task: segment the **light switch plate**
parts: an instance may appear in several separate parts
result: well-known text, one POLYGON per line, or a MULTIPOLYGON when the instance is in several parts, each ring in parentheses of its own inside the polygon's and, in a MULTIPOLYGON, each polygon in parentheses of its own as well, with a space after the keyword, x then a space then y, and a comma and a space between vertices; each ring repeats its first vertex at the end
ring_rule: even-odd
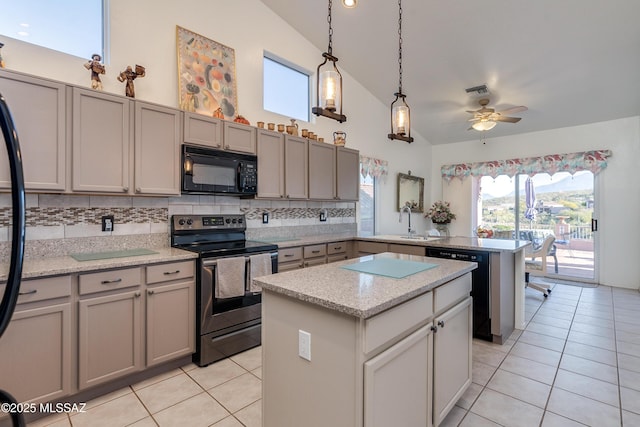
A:
POLYGON ((299 356, 304 359, 311 361, 311 335, 307 332, 299 329, 299 356))

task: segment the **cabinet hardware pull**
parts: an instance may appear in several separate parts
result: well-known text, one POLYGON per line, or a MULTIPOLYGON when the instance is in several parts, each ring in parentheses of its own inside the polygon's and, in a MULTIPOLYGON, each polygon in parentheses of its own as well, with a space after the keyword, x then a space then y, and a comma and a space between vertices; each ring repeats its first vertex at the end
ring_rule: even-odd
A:
POLYGON ((284 257, 292 257, 295 255, 291 254, 285 254, 284 257))
POLYGON ((167 275, 171 275, 180 273, 180 270, 176 270, 174 271, 166 271, 162 274, 167 275))
POLYGON ((436 327, 438 326, 431 326, 430 329, 432 331, 435 333, 437 333, 438 328, 436 327))
POLYGON ((141 294, 139 291, 135 293, 134 296, 137 298, 141 296, 141 294))
POLYGON ((221 145, 219 142, 217 145, 216 143, 216 147, 219 147, 217 148, 221 147, 221 145))
POLYGON ((140 187, 136 187, 136 193, 140 193, 141 192, 141 188, 140 187))
POLYGON ((444 328, 445 324, 444 320, 441 320, 437 322, 437 325, 441 327, 442 328, 444 328))
POLYGON ((128 192, 129 191, 129 187, 123 187, 123 192, 128 192))
POLYGON ((343 248, 340 246, 336 247, 334 247, 334 250, 339 250, 343 248))
POLYGON ((109 284, 122 282, 122 279, 120 278, 113 280, 105 280, 101 281, 101 284, 106 285, 104 284, 109 284))
POLYGON ((299 266, 300 268, 304 267, 303 263, 300 263, 299 266))
POLYGON ((304 265, 307 266, 310 264, 307 262, 305 262, 304 265))
POLYGON ((28 295, 37 293, 37 289, 34 289, 29 291, 23 292, 19 292, 19 295, 28 295))
POLYGON ((315 254, 317 253, 320 253, 320 250, 315 250, 311 252, 315 254))
POLYGON ((148 295, 153 295, 155 293, 154 290, 148 290, 147 293, 148 291, 148 295))
POLYGON ((226 149, 230 149, 230 145, 226 145, 225 147, 226 149))

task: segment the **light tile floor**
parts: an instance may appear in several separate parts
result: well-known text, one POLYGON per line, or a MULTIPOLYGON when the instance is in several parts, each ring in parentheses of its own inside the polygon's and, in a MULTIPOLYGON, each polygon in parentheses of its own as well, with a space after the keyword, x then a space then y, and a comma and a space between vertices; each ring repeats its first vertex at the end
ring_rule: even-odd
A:
MULTIPOLYGON (((640 426, 640 292, 609 287, 585 288, 557 284, 546 301, 539 292, 527 288, 525 308, 527 325, 525 331, 516 331, 503 346, 477 340, 473 344, 473 383, 444 421, 442 426, 541 426, 545 427, 582 426, 640 426)), ((256 348, 204 368, 191 364, 88 402, 88 412, 69 417, 65 415, 44 418, 30 426, 177 426, 253 427, 261 425, 261 349, 256 348)))

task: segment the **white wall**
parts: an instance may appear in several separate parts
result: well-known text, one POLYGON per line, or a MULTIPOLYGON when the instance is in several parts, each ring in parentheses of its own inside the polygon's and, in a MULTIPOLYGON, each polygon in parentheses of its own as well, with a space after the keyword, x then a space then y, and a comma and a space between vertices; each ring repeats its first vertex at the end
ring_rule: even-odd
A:
POLYGON ((486 139, 486 146, 476 140, 454 144, 437 145, 433 146, 432 193, 435 199, 443 198, 450 201, 456 213, 465 212, 451 226, 452 234, 469 235, 473 218, 465 213, 471 211, 472 179, 467 179, 462 182, 456 179, 449 185, 440 178, 440 167, 445 164, 494 160, 601 149, 609 149, 613 151, 606 169, 596 176, 596 216, 599 220, 599 231, 597 235, 597 249, 599 256, 599 280, 601 284, 638 289, 640 285, 640 245, 637 241, 640 237, 640 180, 638 176, 638 168, 640 157, 640 116, 623 119, 492 139, 486 139))
MULTIPOLYGON (((321 51, 314 47, 261 2, 257 0, 218 2, 202 0, 164 1, 150 0, 110 0, 110 62, 106 64, 107 72, 102 78, 105 92, 124 94, 124 85, 116 80, 116 75, 128 65, 140 64, 146 67, 147 75, 135 82, 137 98, 174 107, 178 106, 176 38, 176 24, 235 49, 238 87, 238 111, 254 124, 258 121, 281 123, 288 123, 288 118, 262 110, 262 65, 263 51, 267 50, 308 70, 315 71, 321 60, 321 51)), ((396 205, 396 173, 411 170, 414 175, 427 178, 426 185, 429 189, 428 178, 431 174, 431 145, 419 135, 413 134, 415 141, 411 144, 387 140, 390 119, 389 105, 394 96, 390 92, 388 103, 376 99, 346 72, 342 69, 344 82, 344 112, 349 120, 342 124, 326 118, 313 118, 311 123, 300 123, 301 128, 308 128, 331 142, 333 131, 340 130, 347 132, 347 146, 358 149, 364 155, 389 160, 389 180, 381 183, 379 197, 380 232, 391 233, 406 231, 406 224, 398 224, 396 205)), ((4 42, 3 55, 8 68, 40 76, 89 87, 90 75, 83 65, 87 59, 74 57, 1 36, 0 41, 4 42)), ((426 222, 415 217, 416 228, 422 232, 426 222)), ((339 41, 334 47, 334 54, 340 57, 339 41)), ((391 72, 387 78, 393 80, 398 77, 391 72)), ((429 200, 428 190, 424 200, 429 200)), ((324 21, 326 17, 317 17, 324 21)))

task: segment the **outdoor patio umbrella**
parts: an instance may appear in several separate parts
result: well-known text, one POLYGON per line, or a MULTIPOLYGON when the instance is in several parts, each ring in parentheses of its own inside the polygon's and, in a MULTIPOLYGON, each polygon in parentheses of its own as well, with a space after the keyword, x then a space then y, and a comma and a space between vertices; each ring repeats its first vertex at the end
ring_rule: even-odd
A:
POLYGON ((526 208, 524 216, 532 222, 535 220, 536 214, 535 206, 536 202, 535 190, 533 181, 529 175, 525 182, 525 202, 526 208))

